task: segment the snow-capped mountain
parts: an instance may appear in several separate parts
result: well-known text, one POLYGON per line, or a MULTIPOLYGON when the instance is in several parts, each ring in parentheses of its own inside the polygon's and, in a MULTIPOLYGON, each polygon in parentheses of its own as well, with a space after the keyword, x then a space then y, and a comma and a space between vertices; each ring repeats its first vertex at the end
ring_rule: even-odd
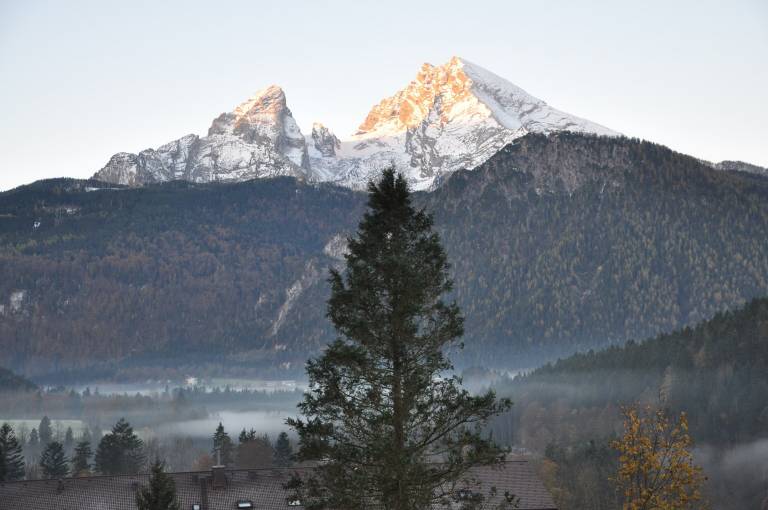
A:
POLYGON ((106 166, 95 174, 94 178, 102 181, 128 185, 139 185, 178 179, 196 182, 227 181, 242 181, 255 178, 288 175, 305 179, 311 177, 307 147, 303 136, 286 104, 285 94, 281 88, 274 85, 261 90, 230 112, 222 114, 213 121, 206 137, 190 134, 154 149, 147 149, 138 154, 122 153, 114 154, 106 166))
POLYGON ((285 93, 276 85, 263 90, 233 110, 215 118, 206 138, 189 135, 153 150, 149 149, 138 154, 118 153, 93 177, 103 181, 132 185, 178 179, 201 182, 246 180, 261 177, 289 175, 316 182, 329 181, 360 190, 385 167, 393 165, 407 176, 414 189, 433 189, 447 174, 462 168, 471 169, 482 163, 511 141, 530 132, 572 131, 614 136, 620 134, 598 124, 557 110, 500 77, 468 61, 455 57, 442 66, 424 64, 414 80, 397 93, 374 106, 356 132, 342 141, 322 124, 314 123, 311 135, 303 136, 286 104, 285 93))

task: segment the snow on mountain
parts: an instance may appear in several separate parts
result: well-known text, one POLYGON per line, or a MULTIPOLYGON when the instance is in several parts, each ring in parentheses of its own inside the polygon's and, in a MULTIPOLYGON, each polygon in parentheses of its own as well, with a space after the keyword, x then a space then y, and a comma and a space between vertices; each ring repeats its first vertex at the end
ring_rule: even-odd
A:
POLYGON ((242 180, 279 175, 290 175, 313 181, 328 181, 360 190, 384 168, 392 165, 405 174, 414 189, 433 189, 443 177, 458 169, 476 167, 513 140, 529 132, 547 133, 564 130, 612 136, 620 134, 598 124, 557 110, 500 77, 468 61, 455 57, 442 66, 424 64, 414 80, 397 93, 374 106, 356 132, 348 139, 340 140, 325 125, 314 123, 311 135, 304 138, 288 108, 283 90, 275 86, 264 89, 232 111, 215 118, 207 137, 187 136, 158 148, 145 150, 137 154, 117 153, 94 178, 110 182, 133 185, 176 179, 184 179, 201 182, 242 180))
POLYGON ((725 160, 718 163, 709 163, 709 165, 718 170, 729 171, 736 171, 750 173, 763 176, 768 176, 768 168, 763 167, 741 161, 725 160))
POLYGON ((130 185, 137 185, 179 179, 197 182, 224 181, 241 181, 255 178, 289 175, 301 178, 309 177, 309 159, 305 140, 286 103, 285 95, 281 87, 271 86, 261 90, 230 112, 222 114, 213 120, 207 136, 188 135, 155 149, 147 149, 138 154, 118 153, 111 158, 107 165, 95 174, 94 178, 102 181, 130 185))

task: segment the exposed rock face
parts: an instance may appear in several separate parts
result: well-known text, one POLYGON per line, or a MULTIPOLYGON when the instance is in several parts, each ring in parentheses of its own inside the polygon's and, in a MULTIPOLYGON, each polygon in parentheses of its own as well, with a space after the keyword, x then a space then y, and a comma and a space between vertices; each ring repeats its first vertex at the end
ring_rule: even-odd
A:
POLYGON ((338 261, 344 261, 346 256, 349 252, 347 240, 346 236, 340 234, 336 234, 324 245, 323 253, 327 256, 338 261))
POLYGON ((21 290, 17 291, 14 291, 10 296, 9 302, 11 311, 18 312, 22 310, 23 305, 26 294, 26 290, 21 290))
POLYGON ((320 157, 335 157, 337 152, 341 146, 339 139, 326 127, 320 123, 314 123, 311 136, 313 141, 313 146, 320 157))
POLYGON ((310 135, 305 139, 288 109, 284 92, 277 86, 268 87, 230 112, 222 114, 214 120, 205 138, 190 135, 154 150, 149 149, 137 154, 118 153, 95 175, 95 179, 134 186, 174 179, 182 179, 200 182, 246 180, 261 177, 288 175, 312 181, 329 181, 355 189, 362 189, 386 167, 393 166, 405 174, 414 189, 433 189, 451 172, 478 166, 511 141, 529 132, 544 133, 568 131, 614 136, 619 134, 592 122, 557 110, 509 82, 470 62, 455 57, 443 66, 423 65, 414 80, 401 90, 373 107, 357 130, 349 139, 341 141, 325 126, 316 122, 310 135))
POLYGON ((177 179, 199 182, 222 181, 241 181, 255 178, 288 175, 301 178, 308 178, 309 160, 305 140, 286 103, 284 92, 279 87, 271 86, 262 90, 230 112, 222 114, 213 121, 206 137, 188 135, 157 148, 144 150, 137 155, 126 153, 119 153, 112 157, 107 165, 95 174, 94 178, 102 181, 134 186, 177 179))

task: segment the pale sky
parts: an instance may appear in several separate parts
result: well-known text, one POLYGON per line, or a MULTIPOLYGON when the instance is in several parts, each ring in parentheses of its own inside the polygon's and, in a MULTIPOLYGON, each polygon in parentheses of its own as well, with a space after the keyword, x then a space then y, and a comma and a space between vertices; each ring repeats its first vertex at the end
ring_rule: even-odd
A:
POLYGON ((549 1, 318 1, 76 1, 0 0, 0 191, 46 177, 88 177, 104 165, 113 153, 155 147, 189 133, 205 134, 213 118, 237 105, 257 90, 273 83, 284 87, 291 110, 305 134, 313 121, 321 121, 343 138, 357 127, 372 105, 409 83, 423 62, 442 64, 454 54, 487 68, 557 108, 633 136, 659 142, 685 153, 712 160, 739 159, 768 167, 768 1, 549 1))

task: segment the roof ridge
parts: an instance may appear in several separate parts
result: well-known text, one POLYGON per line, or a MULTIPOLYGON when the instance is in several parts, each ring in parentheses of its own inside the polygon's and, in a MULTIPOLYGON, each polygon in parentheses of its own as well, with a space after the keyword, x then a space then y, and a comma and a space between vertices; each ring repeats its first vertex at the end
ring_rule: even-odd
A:
MULTIPOLYGON (((80 481, 109 478, 109 479, 122 478, 128 479, 140 477, 146 477, 152 474, 148 472, 147 473, 107 475, 101 474, 85 476, 57 478, 48 479, 44 478, 29 479, 23 480, 12 480, 0 481, 0 485, 29 483, 33 482, 38 483, 55 483, 79 480, 80 481)), ((238 468, 239 467, 229 468, 225 467, 225 471, 229 473, 236 472, 292 471, 309 470, 315 469, 315 467, 309 466, 295 466, 291 467, 281 466, 276 466, 272 467, 238 468)), ((501 464, 524 463, 529 463, 528 459, 505 459, 498 464, 482 465, 474 466, 474 468, 495 467, 501 464)), ((183 475, 187 474, 192 475, 211 474, 211 469, 206 470, 182 471, 170 471, 166 474, 173 475, 183 475)))

